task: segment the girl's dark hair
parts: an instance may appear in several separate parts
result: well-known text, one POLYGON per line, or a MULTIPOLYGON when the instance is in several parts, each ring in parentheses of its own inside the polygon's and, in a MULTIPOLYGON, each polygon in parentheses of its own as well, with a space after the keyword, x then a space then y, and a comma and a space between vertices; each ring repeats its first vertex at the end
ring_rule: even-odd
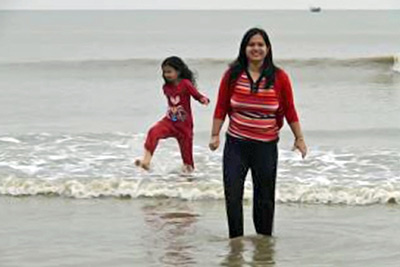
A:
MULTIPOLYGON (((169 66, 175 69, 178 73, 178 78, 181 79, 186 79, 191 80, 192 84, 196 86, 196 81, 193 73, 184 62, 182 59, 176 56, 172 56, 167 58, 162 62, 161 67, 169 66)), ((166 84, 168 82, 164 75, 163 76, 166 84)))
POLYGON ((274 84, 275 78, 275 73, 278 68, 274 65, 273 58, 272 47, 268 36, 264 29, 256 28, 250 28, 245 34, 242 39, 239 52, 237 59, 230 64, 230 83, 235 82, 238 78, 241 72, 247 71, 248 64, 248 60, 246 54, 246 48, 251 38, 256 35, 260 34, 264 40, 269 51, 263 63, 261 72, 261 76, 266 78, 266 88, 268 88, 274 84))

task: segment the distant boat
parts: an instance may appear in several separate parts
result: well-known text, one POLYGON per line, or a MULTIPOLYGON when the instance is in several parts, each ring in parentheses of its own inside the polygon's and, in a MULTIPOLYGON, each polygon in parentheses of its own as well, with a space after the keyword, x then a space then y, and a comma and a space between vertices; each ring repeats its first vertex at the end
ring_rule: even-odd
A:
POLYGON ((313 12, 321 12, 321 7, 310 7, 310 11, 313 12))

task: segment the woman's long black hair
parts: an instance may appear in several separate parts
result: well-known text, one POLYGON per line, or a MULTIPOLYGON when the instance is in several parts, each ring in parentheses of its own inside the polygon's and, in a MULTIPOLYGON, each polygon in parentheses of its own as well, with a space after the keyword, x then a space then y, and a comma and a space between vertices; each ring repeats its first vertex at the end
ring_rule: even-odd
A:
POLYGON ((248 60, 246 54, 246 48, 251 38, 256 35, 260 34, 264 40, 269 51, 263 62, 261 73, 261 76, 266 78, 266 88, 268 88, 274 84, 275 78, 275 73, 278 68, 274 65, 273 58, 272 47, 268 36, 264 29, 257 28, 252 28, 247 31, 242 39, 239 52, 237 59, 230 64, 230 83, 235 82, 243 71, 247 71, 248 65, 248 60))
MULTIPOLYGON (((182 59, 176 56, 172 56, 167 58, 162 62, 161 67, 169 66, 175 69, 178 73, 178 78, 181 79, 187 79, 191 81, 194 86, 196 86, 196 80, 194 74, 188 67, 182 59)), ((168 83, 167 79, 163 76, 165 83, 168 83)))

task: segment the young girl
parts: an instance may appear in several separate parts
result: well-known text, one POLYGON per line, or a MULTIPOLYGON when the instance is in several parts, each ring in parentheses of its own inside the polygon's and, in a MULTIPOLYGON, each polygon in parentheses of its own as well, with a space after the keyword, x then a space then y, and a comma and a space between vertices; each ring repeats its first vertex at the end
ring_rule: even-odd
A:
POLYGON ((190 98, 191 96, 204 105, 209 105, 209 99, 205 96, 199 93, 195 86, 196 82, 193 73, 183 61, 179 57, 173 56, 164 60, 161 66, 165 83, 163 87, 163 91, 168 101, 168 106, 167 114, 149 130, 147 136, 144 146, 145 150, 143 158, 135 160, 135 165, 147 170, 149 170, 151 160, 159 140, 174 137, 178 141, 184 165, 183 172, 190 172, 194 170, 194 165, 192 152, 193 148, 193 122, 190 98))

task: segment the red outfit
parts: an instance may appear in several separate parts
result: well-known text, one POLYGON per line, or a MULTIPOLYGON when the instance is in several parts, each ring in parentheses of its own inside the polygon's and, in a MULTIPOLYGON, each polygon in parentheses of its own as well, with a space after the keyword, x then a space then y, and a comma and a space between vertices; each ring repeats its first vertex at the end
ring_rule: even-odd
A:
POLYGON ((235 137, 263 141, 273 141, 279 139, 279 131, 283 124, 283 118, 285 117, 288 123, 295 122, 299 120, 294 104, 291 84, 287 74, 283 70, 278 69, 275 74, 275 81, 272 87, 264 89, 266 81, 264 77, 256 93, 251 92, 251 83, 245 72, 241 73, 236 81, 232 84, 229 83, 230 71, 227 71, 224 75, 221 82, 216 107, 214 114, 214 118, 223 120, 228 113, 230 120, 228 134, 235 137))
POLYGON ((149 131, 145 143, 145 149, 153 154, 157 146, 159 140, 171 137, 177 138, 181 152, 181 154, 184 164, 194 167, 193 156, 193 121, 191 107, 191 96, 200 102, 202 98, 207 98, 200 93, 188 79, 184 79, 180 81, 178 85, 168 84, 164 84, 163 89, 164 93, 168 100, 168 110, 166 116, 155 124, 149 131))

